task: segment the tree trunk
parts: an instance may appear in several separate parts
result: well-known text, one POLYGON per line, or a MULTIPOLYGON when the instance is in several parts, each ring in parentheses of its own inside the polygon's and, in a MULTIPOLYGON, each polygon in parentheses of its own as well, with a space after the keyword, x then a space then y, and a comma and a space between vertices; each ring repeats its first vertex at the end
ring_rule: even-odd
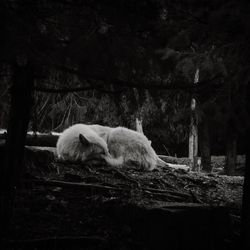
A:
MULTIPOLYGON (((243 194, 242 213, 242 217, 241 221, 242 227, 242 237, 243 249, 245 250, 250 249, 250 147, 247 147, 246 152, 246 159, 245 172, 245 176, 243 190, 243 194)), ((248 102, 247 107, 248 113, 250 116, 250 83, 248 83, 247 94, 247 98, 248 102)), ((248 127, 246 137, 246 141, 250 133, 250 127, 248 127)))
POLYGON ((228 108, 228 113, 227 128, 226 149, 226 159, 225 174, 230 175, 234 175, 235 173, 236 162, 237 152, 237 133, 235 123, 235 116, 232 111, 233 107, 233 99, 234 95, 233 88, 233 84, 230 80, 227 86, 227 88, 228 94, 227 92, 228 98, 227 102, 228 108))
POLYGON ((0 193, 1 203, 0 211, 1 227, 3 233, 1 236, 2 244, 8 236, 9 223, 12 215, 13 203, 21 172, 24 152, 24 145, 30 117, 30 112, 32 104, 32 94, 34 81, 32 68, 26 62, 21 65, 15 65, 13 71, 13 83, 11 91, 11 104, 9 118, 7 140, 5 146, 5 159, 3 169, 1 169, 1 189, 0 193))
POLYGON ((142 123, 142 119, 136 118, 136 131, 142 134, 144 134, 143 131, 142 123))
MULTIPOLYGON (((51 147, 56 147, 57 139, 58 141, 59 134, 27 134, 26 136, 25 145, 30 146, 51 147)), ((0 147, 2 144, 1 142, 3 141, 5 142, 7 136, 7 132, 6 134, 2 133, 0 133, 0 147)))
POLYGON ((202 169, 206 171, 206 172, 210 172, 212 171, 211 160, 210 140, 209 128, 207 119, 204 119, 200 124, 199 136, 200 138, 200 144, 201 161, 202 169))
MULTIPOLYGON (((191 167, 193 170, 194 171, 199 171, 198 158, 198 133, 197 120, 196 105, 196 101, 194 97, 192 97, 191 102, 191 120, 190 124, 189 143, 189 157, 191 161, 191 167)), ((195 73, 194 80, 194 86, 196 86, 198 84, 199 80, 199 69, 197 68, 195 73)))
MULTIPOLYGON (((192 167, 191 168, 195 171, 197 170, 196 161, 198 154, 198 132, 197 125, 195 117, 196 116, 195 111, 195 104, 192 110, 191 122, 190 123, 189 141, 189 158, 191 162, 192 167)), ((193 98, 192 100, 191 109, 193 104, 194 103, 195 103, 195 98, 194 100, 193 98)))
POLYGON ((228 133, 227 138, 227 142, 226 149, 227 147, 226 157, 225 174, 230 175, 232 175, 231 176, 235 174, 236 161, 237 157, 237 139, 236 135, 232 132, 233 133, 228 133))

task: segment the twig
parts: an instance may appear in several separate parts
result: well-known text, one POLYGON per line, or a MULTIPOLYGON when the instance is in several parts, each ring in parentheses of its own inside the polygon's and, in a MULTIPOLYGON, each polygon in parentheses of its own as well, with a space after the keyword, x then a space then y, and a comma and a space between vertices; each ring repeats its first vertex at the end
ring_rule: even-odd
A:
MULTIPOLYGON (((122 178, 122 179, 130 181, 136 184, 138 188, 139 186, 140 188, 140 186, 139 182, 127 175, 121 172, 118 168, 114 168, 109 166, 109 170, 110 168, 113 173, 114 171, 117 176, 122 178)), ((108 171, 108 169, 106 170, 105 168, 105 171, 108 171)))
POLYGON ((157 198, 161 201, 167 201, 176 202, 176 201, 180 202, 184 202, 185 201, 186 203, 186 199, 184 199, 184 198, 177 195, 170 194, 166 193, 153 193, 149 191, 145 190, 144 189, 144 193, 148 194, 153 196, 154 200, 157 200, 157 198))
POLYGON ((192 190, 190 190, 190 193, 192 197, 194 202, 202 204, 204 204, 192 190))
POLYGON ((180 196, 184 198, 192 198, 192 196, 190 194, 182 192, 174 191, 164 190, 160 189, 148 188, 143 188, 143 190, 145 190, 155 193, 164 193, 177 196, 180 196))
POLYGON ((32 180, 32 181, 34 184, 50 186, 57 186, 62 187, 79 189, 87 191, 108 191, 115 191, 124 192, 129 191, 128 189, 112 187, 95 184, 80 183, 70 182, 61 181, 51 180, 32 180))
POLYGON ((84 248, 88 246, 93 246, 100 245, 104 246, 102 245, 108 242, 104 238, 96 237, 81 237, 83 236, 77 237, 71 237, 67 236, 65 237, 44 238, 28 240, 22 240, 10 241, 6 242, 8 247, 12 247, 11 248, 15 247, 19 248, 20 247, 25 247, 25 249, 30 249, 39 248, 39 250, 42 246, 42 249, 69 249, 74 246, 83 246, 84 248))

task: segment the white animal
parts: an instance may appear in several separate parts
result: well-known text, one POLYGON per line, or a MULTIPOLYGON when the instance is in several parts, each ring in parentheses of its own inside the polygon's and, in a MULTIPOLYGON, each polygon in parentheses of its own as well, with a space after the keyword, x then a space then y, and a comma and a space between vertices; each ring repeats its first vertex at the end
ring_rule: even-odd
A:
POLYGON ((109 165, 117 166, 122 164, 122 159, 113 159, 109 153, 106 142, 93 130, 87 125, 81 124, 76 124, 63 131, 63 132, 59 137, 57 144, 57 154, 59 159, 73 161, 78 161, 78 160, 83 162, 90 159, 104 159, 109 165))
POLYGON ((176 165, 167 163, 160 159, 154 150, 151 146, 151 141, 149 141, 145 135, 123 127, 119 127, 113 128, 96 124, 92 125, 76 124, 64 131, 59 138, 57 145, 57 153, 60 159, 74 161, 78 160, 85 161, 94 158, 102 158, 109 164, 113 166, 121 166, 132 163, 138 165, 144 169, 150 171, 158 167, 162 167, 167 166, 175 168, 181 168, 186 170, 187 167, 183 165, 176 165))
POLYGON ((134 163, 138 165, 147 170, 152 170, 156 168, 156 167, 160 167, 169 166, 169 164, 160 159, 154 150, 151 145, 151 141, 147 137, 141 133, 135 131, 124 127, 120 127, 112 128, 107 126, 103 126, 95 124, 90 126, 94 131, 106 141, 110 153, 114 158, 118 157, 122 157, 123 161, 123 164, 128 163, 134 163))
POLYGON ((110 154, 115 158, 119 157, 123 157, 123 164, 133 163, 141 167, 146 170, 152 170, 156 168, 158 161, 158 157, 154 150, 151 146, 151 142, 147 138, 146 136, 142 134, 132 130, 122 127, 118 127, 112 129, 109 133, 107 139, 107 143, 110 154))

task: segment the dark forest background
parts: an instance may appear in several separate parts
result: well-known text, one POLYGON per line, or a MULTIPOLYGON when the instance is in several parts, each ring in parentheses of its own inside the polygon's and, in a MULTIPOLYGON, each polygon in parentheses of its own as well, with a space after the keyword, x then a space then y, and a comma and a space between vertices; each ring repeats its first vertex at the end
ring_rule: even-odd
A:
POLYGON ((0 53, 1 63, 0 98, 0 127, 7 128, 10 105, 10 90, 15 78, 16 66, 27 66, 33 81, 33 105, 29 128, 40 132, 59 131, 75 123, 95 123, 112 126, 124 126, 135 129, 135 118, 139 117, 143 122, 144 133, 153 141, 153 145, 159 153, 183 156, 187 156, 190 119, 190 97, 195 97, 197 101, 196 120, 198 124, 201 141, 209 140, 211 153, 215 155, 225 155, 229 144, 237 145, 237 154, 244 154, 246 146, 246 130, 249 121, 246 109, 246 87, 249 80, 249 3, 242 1, 139 1, 19 1, 3 0, 0 4, 0 24, 1 28, 0 53), (199 84, 194 85, 194 75, 198 68, 200 72, 199 84))
POLYGON ((242 241, 249 250, 250 220, 250 168, 249 164, 250 154, 247 144, 249 130, 250 30, 250 1, 224 0, 143 0, 139 1, 129 0, 82 1, 78 0, 0 0, 0 128, 7 128, 8 132, 1 145, 3 164, 0 169, 0 213, 1 241, 8 237, 8 229, 12 215, 15 193, 20 183, 25 150, 27 131, 31 130, 43 132, 60 131, 74 123, 96 123, 112 126, 125 126, 134 129, 136 118, 142 121, 144 132, 150 139, 157 153, 184 156, 188 155, 188 141, 191 117, 198 127, 199 133, 199 153, 204 161, 203 169, 211 173, 211 154, 227 155, 226 174, 233 176, 237 154, 246 154, 246 162, 242 212, 242 241), (190 110, 191 98, 196 98, 197 106, 194 111, 190 110), (194 84, 195 74, 199 69, 199 82, 194 84))

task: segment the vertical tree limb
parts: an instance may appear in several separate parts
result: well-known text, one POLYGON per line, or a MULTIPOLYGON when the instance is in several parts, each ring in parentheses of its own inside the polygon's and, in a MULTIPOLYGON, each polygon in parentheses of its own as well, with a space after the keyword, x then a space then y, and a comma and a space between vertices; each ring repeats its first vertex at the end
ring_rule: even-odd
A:
POLYGON ((211 156, 210 141, 210 137, 208 120, 205 116, 204 118, 199 125, 200 125, 199 133, 200 141, 200 147, 201 159, 202 169, 206 171, 207 172, 211 172, 212 168, 211 163, 211 156))
MULTIPOLYGON (((243 190, 243 195, 242 214, 241 220, 242 228, 242 237, 243 249, 245 250, 250 249, 250 147, 247 147, 246 152, 246 159, 245 172, 245 176, 243 190)), ((250 84, 248 81, 247 96, 247 101, 248 99, 247 108, 248 113, 250 116, 250 84)), ((247 132, 248 135, 250 135, 250 127, 248 127, 247 132)))
POLYGON ((3 168, 1 170, 1 188, 0 192, 1 204, 0 210, 1 222, 0 226, 2 230, 1 244, 8 236, 9 223, 12 215, 13 203, 16 189, 17 189, 22 168, 25 141, 30 117, 30 113, 33 101, 32 96, 34 81, 32 66, 25 60, 24 61, 17 63, 13 66, 13 83, 11 91, 11 104, 9 116, 7 140, 5 146, 5 159, 3 168))

